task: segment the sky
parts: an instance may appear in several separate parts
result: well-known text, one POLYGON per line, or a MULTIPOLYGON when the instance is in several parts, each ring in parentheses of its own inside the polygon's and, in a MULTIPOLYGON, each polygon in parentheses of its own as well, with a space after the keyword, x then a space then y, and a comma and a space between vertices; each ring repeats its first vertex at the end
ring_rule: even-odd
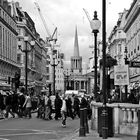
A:
MULTIPOLYGON (((92 49, 88 46, 94 44, 93 35, 92 36, 90 25, 85 13, 83 10, 84 7, 88 12, 89 13, 91 20, 93 17, 94 11, 97 11, 98 17, 98 19, 102 21, 102 0, 13 0, 19 2, 21 7, 22 7, 22 10, 26 11, 31 17, 35 23, 35 26, 37 31, 44 40, 48 35, 38 12, 37 8, 33 2, 37 2, 41 10, 42 15, 44 18, 50 33, 51 34, 52 34, 56 26, 58 29, 58 39, 57 43, 60 44, 62 52, 64 52, 66 61, 70 61, 70 58, 73 54, 75 29, 77 25, 78 37, 80 54, 83 58, 84 63, 88 62, 88 59, 91 54, 92 49)), ((106 21, 107 37, 108 37, 111 31, 116 24, 119 17, 118 13, 125 11, 123 10, 125 9, 129 9, 133 0, 106 0, 106 21)), ((101 35, 102 29, 100 29, 98 36, 98 40, 101 40, 101 35)))

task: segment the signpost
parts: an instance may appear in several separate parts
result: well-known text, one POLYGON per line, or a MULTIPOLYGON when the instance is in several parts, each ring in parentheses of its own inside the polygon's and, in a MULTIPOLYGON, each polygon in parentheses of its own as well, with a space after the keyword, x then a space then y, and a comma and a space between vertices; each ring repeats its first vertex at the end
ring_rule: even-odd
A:
POLYGON ((114 85, 129 85, 129 66, 127 65, 116 65, 118 66, 114 66, 114 85))

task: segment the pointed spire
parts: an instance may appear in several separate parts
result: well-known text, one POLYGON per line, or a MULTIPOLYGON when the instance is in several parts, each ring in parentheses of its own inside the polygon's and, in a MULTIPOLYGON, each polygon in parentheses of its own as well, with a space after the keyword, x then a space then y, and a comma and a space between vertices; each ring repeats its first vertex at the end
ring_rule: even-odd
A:
POLYGON ((77 31, 77 27, 76 25, 75 34, 74 47, 74 56, 80 57, 79 56, 79 50, 78 37, 77 31))

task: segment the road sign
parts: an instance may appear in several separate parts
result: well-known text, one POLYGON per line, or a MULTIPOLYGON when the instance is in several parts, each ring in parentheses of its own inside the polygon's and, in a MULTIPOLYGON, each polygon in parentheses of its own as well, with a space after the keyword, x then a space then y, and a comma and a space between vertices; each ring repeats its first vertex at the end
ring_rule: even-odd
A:
POLYGON ((118 66, 114 66, 114 85, 129 85, 129 70, 128 65, 116 65, 118 66))
POLYGON ((140 68, 140 62, 136 61, 130 61, 129 64, 130 67, 133 67, 140 68))

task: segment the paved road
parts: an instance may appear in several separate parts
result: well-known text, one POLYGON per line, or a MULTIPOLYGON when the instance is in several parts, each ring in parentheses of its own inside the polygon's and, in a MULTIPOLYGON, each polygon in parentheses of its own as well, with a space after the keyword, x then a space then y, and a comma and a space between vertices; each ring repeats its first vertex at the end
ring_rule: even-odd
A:
POLYGON ((48 121, 40 119, 38 119, 34 117, 35 118, 29 119, 25 119, 19 118, 21 119, 15 118, 13 119, 11 118, 7 120, 4 120, 0 121, 0 140, 63 140, 61 139, 65 140, 65 138, 73 134, 79 127, 79 119, 71 120, 73 119, 69 118, 67 120, 67 127, 65 128, 64 129, 61 125, 61 120, 55 121, 57 120, 52 120, 48 121))

